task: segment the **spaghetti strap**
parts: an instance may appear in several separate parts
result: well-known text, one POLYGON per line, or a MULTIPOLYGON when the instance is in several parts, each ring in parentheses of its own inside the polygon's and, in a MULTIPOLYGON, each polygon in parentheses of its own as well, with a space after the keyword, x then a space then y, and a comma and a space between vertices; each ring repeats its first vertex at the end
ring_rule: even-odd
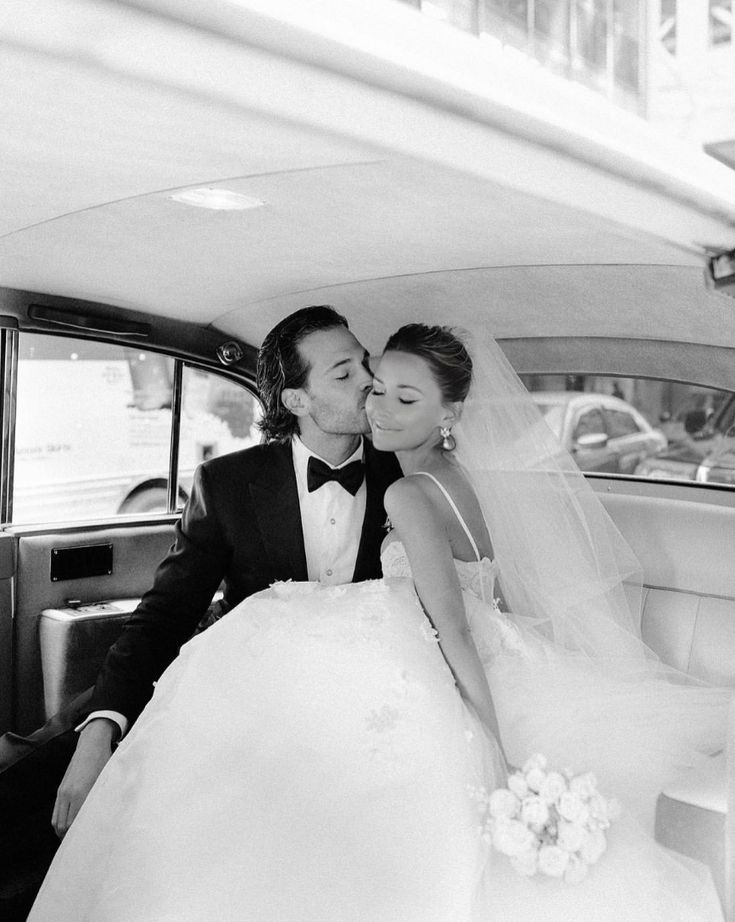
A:
POLYGON ((456 504, 447 490, 435 476, 427 472, 421 471, 416 472, 417 473, 429 477, 438 487, 445 497, 450 506, 454 512, 457 519, 464 531, 474 551, 478 563, 481 562, 481 556, 476 543, 471 533, 456 504))

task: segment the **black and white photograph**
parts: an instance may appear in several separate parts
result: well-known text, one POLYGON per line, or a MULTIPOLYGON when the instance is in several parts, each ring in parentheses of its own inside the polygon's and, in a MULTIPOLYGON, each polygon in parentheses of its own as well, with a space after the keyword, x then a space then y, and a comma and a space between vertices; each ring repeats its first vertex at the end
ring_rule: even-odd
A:
POLYGON ((4 0, 0 8, 0 918, 5 922, 735 922, 735 0, 4 0))

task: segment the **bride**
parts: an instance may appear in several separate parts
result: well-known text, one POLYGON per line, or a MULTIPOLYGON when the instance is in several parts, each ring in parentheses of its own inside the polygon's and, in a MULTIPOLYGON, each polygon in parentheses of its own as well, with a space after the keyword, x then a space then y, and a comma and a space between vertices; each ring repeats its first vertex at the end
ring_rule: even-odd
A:
POLYGON ((700 686, 662 665, 635 633, 637 564, 572 460, 564 456, 496 344, 485 343, 473 353, 449 328, 410 324, 390 337, 376 370, 367 409, 376 448, 397 453, 404 476, 386 492, 387 532, 382 553, 384 579, 329 588, 315 583, 279 583, 247 600, 186 646, 158 683, 153 699, 110 760, 62 844, 29 918, 30 922, 310 922, 505 922, 597 920, 716 922, 722 914, 707 870, 656 845, 651 834, 654 800, 663 780, 723 746, 728 690, 700 686), (622 817, 609 830, 608 851, 577 886, 546 877, 523 878, 482 837, 474 792, 504 785, 508 764, 520 765, 534 752, 544 752, 555 766, 596 772, 601 792, 623 801, 622 817))

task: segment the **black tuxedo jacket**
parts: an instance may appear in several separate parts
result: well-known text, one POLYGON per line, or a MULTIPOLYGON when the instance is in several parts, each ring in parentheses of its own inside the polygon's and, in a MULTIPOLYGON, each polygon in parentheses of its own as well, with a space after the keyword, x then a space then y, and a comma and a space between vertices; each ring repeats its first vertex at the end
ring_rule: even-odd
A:
MULTIPOLYGON (((176 541, 156 572, 153 588, 144 596, 105 659, 87 710, 115 709, 133 722, 152 695, 153 685, 200 622, 220 584, 224 581, 224 605, 226 610, 277 580, 307 580, 307 568, 291 445, 270 443, 213 459, 201 465, 195 475, 191 496, 176 527, 176 541)), ((387 486, 401 475, 394 455, 377 451, 365 440, 366 508, 353 581, 380 577, 380 548, 386 516, 382 500, 387 486)))

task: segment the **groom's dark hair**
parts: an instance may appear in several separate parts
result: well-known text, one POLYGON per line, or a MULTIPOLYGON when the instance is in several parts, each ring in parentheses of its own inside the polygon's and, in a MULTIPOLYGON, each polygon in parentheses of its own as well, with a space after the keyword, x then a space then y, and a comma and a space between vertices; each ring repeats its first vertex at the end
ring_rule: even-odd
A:
POLYGON ((347 320, 329 305, 315 305, 300 309, 280 321, 266 336, 259 351, 257 363, 257 385, 263 406, 263 415, 259 426, 267 441, 287 442, 298 430, 296 417, 283 405, 281 397, 284 388, 301 388, 306 383, 310 368, 298 349, 300 342, 311 333, 341 326, 348 329, 347 320))

